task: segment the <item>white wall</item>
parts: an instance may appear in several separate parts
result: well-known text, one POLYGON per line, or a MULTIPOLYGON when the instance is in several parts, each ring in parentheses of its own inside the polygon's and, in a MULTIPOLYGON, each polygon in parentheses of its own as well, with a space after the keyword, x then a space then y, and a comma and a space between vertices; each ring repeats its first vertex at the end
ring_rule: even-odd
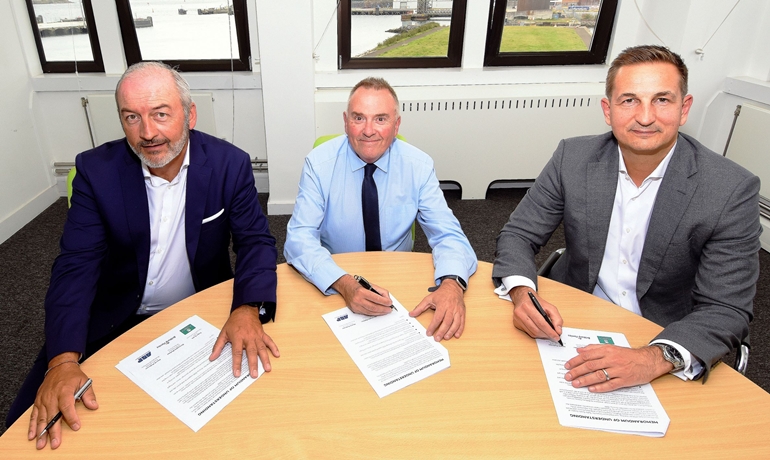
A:
POLYGON ((38 141, 41 138, 32 109, 35 94, 32 89, 19 34, 15 22, 17 4, 12 5, 10 0, 2 0, 0 4, 0 78, 0 180, 0 242, 4 241, 57 199, 58 195, 55 189, 51 169, 38 141))

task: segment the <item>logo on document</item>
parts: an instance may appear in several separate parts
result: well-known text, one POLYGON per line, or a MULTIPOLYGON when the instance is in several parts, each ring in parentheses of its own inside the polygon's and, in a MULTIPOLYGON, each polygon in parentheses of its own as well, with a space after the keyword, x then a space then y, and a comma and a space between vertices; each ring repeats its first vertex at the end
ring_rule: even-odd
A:
POLYGON ((340 316, 336 318, 336 321, 342 321, 348 319, 348 315, 346 314, 341 316, 340 316))
POLYGON ((596 337, 598 338, 599 343, 604 344, 610 344, 614 345, 614 342, 611 337, 601 336, 596 337))
POLYGON ((181 333, 185 335, 187 335, 187 334, 195 329, 195 326, 191 324, 188 324, 188 325, 181 329, 180 330, 181 333))
POLYGON ((147 353, 137 358, 137 363, 140 363, 145 360, 151 356, 151 351, 148 351, 147 353))

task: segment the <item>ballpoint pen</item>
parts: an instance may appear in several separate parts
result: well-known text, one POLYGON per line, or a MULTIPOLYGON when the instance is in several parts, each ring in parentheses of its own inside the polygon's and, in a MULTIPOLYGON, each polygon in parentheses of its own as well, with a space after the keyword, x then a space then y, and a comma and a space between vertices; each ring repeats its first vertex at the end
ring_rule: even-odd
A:
MULTIPOLYGON (((62 416, 62 412, 60 410, 44 428, 38 437, 38 439, 42 438, 47 432, 62 416)), ((82 398, 83 395, 92 384, 92 379, 89 378, 80 388, 75 394, 74 398, 76 401, 82 398)))
MULTIPOLYGON (((538 311, 543 317, 551 328, 555 331, 555 328, 549 317, 536 298, 529 290, 528 294, 532 302, 535 306, 538 311)), ((561 339, 559 339, 558 342, 561 346, 564 346, 561 339)))
MULTIPOLYGON (((374 289, 368 281, 363 277, 358 275, 353 275, 354 278, 358 283, 360 285, 365 289, 370 291, 378 295, 383 296, 378 291, 374 289)), ((390 307, 391 309, 395 310, 395 308, 393 304, 391 304, 390 307)))

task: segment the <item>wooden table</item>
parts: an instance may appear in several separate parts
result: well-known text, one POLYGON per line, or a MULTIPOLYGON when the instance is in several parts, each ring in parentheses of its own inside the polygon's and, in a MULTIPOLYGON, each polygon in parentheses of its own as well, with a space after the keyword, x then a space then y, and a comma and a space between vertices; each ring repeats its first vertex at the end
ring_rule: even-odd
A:
MULTIPOLYGON (((770 395, 723 363, 713 371, 706 386, 664 375, 652 384, 672 421, 664 438, 651 438, 561 427, 558 422, 535 342, 512 326, 511 305, 492 294, 491 263, 480 263, 465 295, 467 319, 463 338, 446 342, 452 367, 380 400, 320 316, 343 306, 341 296, 325 297, 285 263, 278 268, 278 321, 265 327, 281 349, 281 358, 272 359, 273 371, 265 374, 196 434, 120 373, 114 366, 123 358, 195 313, 220 328, 225 321, 231 298, 231 282, 226 282, 185 300, 141 324, 90 358, 82 367, 91 378, 101 407, 94 413, 79 407, 82 424, 79 434, 63 427, 63 445, 56 451, 37 452, 26 438, 28 412, 0 438, 0 458, 39 458, 50 455, 60 458, 361 458, 594 458, 621 456, 625 458, 770 458, 770 395)), ((408 309, 415 307, 433 283, 432 260, 427 253, 391 253, 342 254, 333 257, 342 268, 387 288, 408 309)), ((558 306, 569 327, 624 332, 632 346, 643 346, 661 329, 649 321, 585 293, 542 278, 539 285, 543 296, 558 306)), ((427 312, 419 319, 426 327, 433 314, 427 312)))

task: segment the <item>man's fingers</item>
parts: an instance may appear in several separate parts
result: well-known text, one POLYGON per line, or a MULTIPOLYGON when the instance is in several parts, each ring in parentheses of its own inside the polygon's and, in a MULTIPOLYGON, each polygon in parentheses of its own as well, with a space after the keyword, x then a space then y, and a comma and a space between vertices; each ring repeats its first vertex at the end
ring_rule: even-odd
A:
MULTIPOLYGON (((50 446, 52 450, 57 448, 61 445, 62 441, 62 419, 59 419, 54 425, 47 433, 50 440, 50 446)), ((42 437, 45 438, 46 436, 42 437)))
POLYGON ((212 349, 212 352, 209 358, 210 361, 214 361, 219 357, 224 347, 228 341, 226 334, 222 331, 221 331, 212 349))
MULTIPOLYGON (((443 325, 446 315, 446 311, 437 309, 435 312, 433 317, 426 330, 427 335, 432 336, 439 342, 450 325, 443 325)), ((449 319, 451 323, 451 318, 449 318, 449 319)))
POLYGON ((36 406, 33 405, 31 413, 28 431, 28 440, 34 440, 37 435, 37 421, 36 419, 38 410, 36 406))
MULTIPOLYGON (((238 344, 231 342, 232 360, 232 369, 234 377, 240 377, 241 373, 242 360, 244 348, 242 344, 238 340, 238 344)), ((247 359, 248 357, 248 351, 247 353, 247 359)))
POLYGON ((273 355, 275 357, 280 357, 280 352, 277 346, 270 336, 266 334, 263 334, 263 340, 266 346, 270 351, 273 355))
MULTIPOLYGON (((258 364, 257 362, 258 358, 263 356, 264 352, 264 346, 259 346, 252 343, 246 347, 246 353, 249 372, 252 378, 258 378, 258 364)), ((264 358, 263 360, 263 366, 264 364, 264 358)))
POLYGON ((459 322, 459 326, 457 330, 455 331, 454 336, 456 338, 460 338, 462 334, 464 331, 464 319, 465 321, 464 315, 462 315, 459 322))
POLYGON ((415 317, 420 315, 433 306, 433 304, 429 300, 427 296, 410 312, 410 316, 415 317))
POLYGON ((461 333, 461 331, 459 335, 457 332, 462 326, 464 323, 464 315, 458 312, 454 312, 452 316, 452 323, 448 330, 444 336, 444 339, 448 340, 452 337, 459 338, 461 333))
POLYGON ((95 410, 98 409, 98 403, 95 394, 93 383, 86 391, 81 398, 82 403, 83 402, 84 406, 91 410, 95 410))
MULTIPOLYGON (((258 348, 258 354, 263 366, 265 372, 270 372, 272 369, 269 357, 268 348, 264 345, 258 348)), ((256 364, 251 376, 255 379, 258 375, 257 373, 256 364)))

